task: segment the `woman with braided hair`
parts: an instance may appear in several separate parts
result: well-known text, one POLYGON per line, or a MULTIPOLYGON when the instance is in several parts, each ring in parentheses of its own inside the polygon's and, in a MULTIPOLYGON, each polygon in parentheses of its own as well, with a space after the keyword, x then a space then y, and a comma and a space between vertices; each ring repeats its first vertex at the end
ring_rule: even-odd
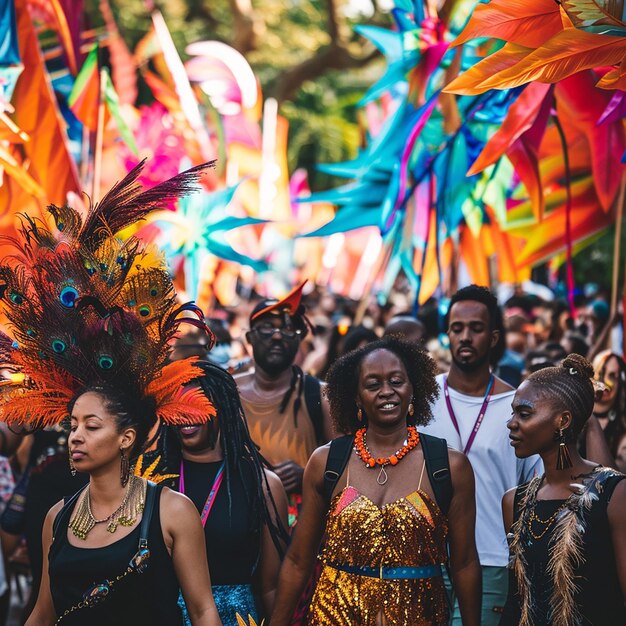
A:
POLYGON ((503 499, 504 522, 510 543, 512 576, 511 587, 501 626, 613 626, 626 623, 626 483, 624 474, 583 459, 577 451, 576 440, 593 410, 596 393, 593 381, 594 369, 583 357, 574 354, 568 356, 560 366, 542 369, 530 375, 517 391, 512 404, 513 414, 508 423, 511 443, 520 459, 538 453, 543 459, 545 473, 506 493, 503 499))
POLYGON ((184 623, 178 604, 178 592, 181 588, 194 626, 222 626, 211 592, 201 521, 192 502, 182 495, 132 474, 131 467, 158 421, 172 426, 206 422, 217 413, 205 394, 183 386, 203 374, 191 358, 168 364, 169 347, 183 321, 199 326, 210 336, 201 311, 192 303, 179 305, 165 260, 157 249, 133 237, 122 241, 116 234, 182 195, 195 189, 204 164, 146 190, 136 183, 144 163, 140 164, 83 215, 70 207, 49 206, 50 222, 23 215, 21 232, 7 242, 15 250, 0 260, 0 308, 8 320, 11 336, 0 332, 0 367, 22 375, 23 382, 0 397, 0 420, 33 429, 69 423, 69 464, 71 472, 88 474, 87 486, 50 508, 42 528, 43 569, 39 594, 27 626, 112 626, 175 626, 184 623), (193 313, 195 319, 181 320, 183 312, 193 313))
MULTIPOLYGON (((168 445, 167 464, 169 471, 179 475, 177 488, 191 499, 200 513, 205 533, 206 551, 214 596, 223 626, 237 626, 236 614, 250 615, 258 622, 271 614, 281 560, 288 540, 287 523, 287 498, 280 479, 265 467, 261 457, 250 437, 234 380, 226 371, 208 362, 199 362, 205 374, 191 385, 198 385, 217 410, 219 416, 206 424, 181 426, 176 430, 176 446, 168 445)), ((187 626, 191 624, 181 601, 187 626)))

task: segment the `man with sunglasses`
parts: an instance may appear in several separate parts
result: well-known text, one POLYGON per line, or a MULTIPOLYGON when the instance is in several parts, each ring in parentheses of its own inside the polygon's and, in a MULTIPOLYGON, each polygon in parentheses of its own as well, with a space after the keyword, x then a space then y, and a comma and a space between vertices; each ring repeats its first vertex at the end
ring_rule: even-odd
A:
POLYGON ((281 479, 288 494, 301 494, 304 467, 315 448, 332 438, 334 434, 327 401, 321 392, 320 380, 306 374, 294 363, 302 340, 309 331, 309 324, 301 300, 303 283, 282 300, 263 300, 253 310, 250 317, 250 329, 245 335, 253 350, 254 370, 236 378, 252 439, 260 448, 261 453, 281 479))

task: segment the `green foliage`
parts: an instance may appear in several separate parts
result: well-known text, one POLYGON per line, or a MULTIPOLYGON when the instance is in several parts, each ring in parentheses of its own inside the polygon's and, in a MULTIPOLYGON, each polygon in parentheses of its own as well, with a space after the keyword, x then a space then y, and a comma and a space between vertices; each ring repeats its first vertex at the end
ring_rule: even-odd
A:
MULTIPOLYGON (((290 125, 288 154, 290 171, 302 166, 307 169, 312 187, 317 190, 333 186, 340 181, 316 171, 317 163, 335 162, 355 158, 361 139, 361 132, 357 123, 357 103, 366 91, 384 72, 384 62, 378 60, 362 69, 330 70, 315 79, 304 82, 290 101, 281 102, 280 113, 288 119, 290 125)), ((256 43, 245 55, 260 80, 265 98, 271 96, 276 85, 285 72, 312 57, 332 43, 329 33, 328 0, 252 0, 250 17, 258 22, 256 43)), ((166 21, 181 57, 186 60, 184 50, 188 44, 200 40, 219 40, 232 45, 236 27, 232 6, 247 7, 246 2, 239 0, 162 0, 156 2, 166 21)), ((132 51, 150 29, 151 23, 145 0, 109 0, 122 35, 132 51)), ((352 25, 367 21, 365 16, 346 13, 347 0, 336 0, 339 32, 343 42, 357 55, 365 42, 352 31, 352 25)), ((102 22, 97 2, 87 3, 88 21, 91 26, 101 26, 102 22)), ((146 86, 140 83, 140 104, 151 98, 146 86)), ((377 15, 380 24, 389 25, 390 15, 377 15)))

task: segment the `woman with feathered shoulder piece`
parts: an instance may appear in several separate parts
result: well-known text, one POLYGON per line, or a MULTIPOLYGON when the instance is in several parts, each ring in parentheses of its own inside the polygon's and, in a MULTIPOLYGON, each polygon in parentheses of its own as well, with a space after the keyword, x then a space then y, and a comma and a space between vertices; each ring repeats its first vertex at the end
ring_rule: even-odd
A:
POLYGON ((69 207, 48 207, 56 228, 24 215, 22 231, 11 241, 16 252, 0 262, 0 307, 10 323, 11 337, 0 333, 0 366, 23 375, 23 384, 0 397, 0 420, 33 428, 61 424, 69 418, 69 462, 71 471, 89 474, 88 486, 51 508, 43 525, 43 568, 38 600, 26 626, 76 625, 105 626, 172 626, 183 623, 177 599, 181 587, 194 626, 222 626, 211 592, 201 523, 194 505, 186 497, 133 475, 130 468, 159 422, 174 425, 205 422, 217 412, 203 393, 183 386, 203 374, 192 359, 167 364, 169 345, 177 332, 182 311, 196 313, 193 323, 205 329, 202 313, 192 303, 179 306, 164 260, 158 251, 135 238, 120 241, 115 234, 194 187, 205 165, 185 172, 146 191, 136 183, 142 163, 83 216, 69 207))
POLYGON ((543 369, 531 375, 518 389, 512 402, 513 413, 508 425, 511 443, 520 459, 540 453, 546 473, 506 493, 503 499, 503 514, 511 552, 511 588, 500 626, 615 626, 626 622, 626 476, 610 468, 599 466, 582 458, 576 449, 576 440, 593 410, 596 393, 592 378, 594 373, 590 363, 578 355, 569 355, 560 366, 543 369))

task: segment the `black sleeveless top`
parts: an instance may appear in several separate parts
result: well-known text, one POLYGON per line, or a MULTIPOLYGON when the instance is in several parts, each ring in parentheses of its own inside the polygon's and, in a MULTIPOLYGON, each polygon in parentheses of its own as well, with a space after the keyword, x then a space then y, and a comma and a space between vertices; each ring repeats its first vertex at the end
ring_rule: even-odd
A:
MULTIPOLYGON (((147 570, 142 574, 132 573, 115 585, 108 597, 99 605, 74 611, 60 622, 64 626, 81 625, 98 626, 182 626, 182 616, 177 603, 179 588, 172 561, 165 544, 161 528, 159 506, 162 487, 158 485, 148 536, 148 546, 151 554, 147 570)), ((70 513, 61 519, 48 556, 51 594, 57 616, 62 616, 65 610, 79 603, 85 591, 95 584, 115 578, 126 570, 130 560, 137 552, 140 533, 140 522, 129 535, 108 546, 100 548, 79 548, 70 544, 67 537, 70 513)))
MULTIPOLYGON (((256 479, 250 467, 246 464, 242 464, 243 475, 233 472, 230 478, 231 501, 229 503, 228 484, 225 475, 216 497, 205 526, 205 535, 210 576, 212 585, 246 585, 252 583, 255 565, 260 547, 260 529, 256 525, 246 490, 252 495, 256 489, 256 479)), ((184 460, 185 494, 191 499, 200 513, 203 509, 219 468, 223 462, 200 463, 184 460)))
MULTIPOLYGON (((615 487, 625 476, 614 471, 604 482, 604 488, 585 515, 586 527, 583 537, 583 549, 584 561, 575 568, 575 582, 579 590, 574 597, 582 618, 581 626, 615 626, 626 623, 626 610, 625 599, 621 591, 607 513, 607 509, 615 487)), ((554 525, 540 540, 533 539, 524 544, 523 551, 527 566, 526 570, 532 591, 534 626, 547 626, 551 624, 551 597, 554 590, 554 580, 548 572, 549 549, 559 538, 553 537, 554 529, 554 525)), ((500 626, 517 626, 520 621, 520 605, 515 575, 512 571, 509 580, 509 594, 500 626)), ((563 504, 564 500, 537 500, 535 509, 537 517, 546 521, 563 504)), ((515 494, 514 519, 516 522, 521 515, 520 505, 528 484, 519 486, 515 494)))

